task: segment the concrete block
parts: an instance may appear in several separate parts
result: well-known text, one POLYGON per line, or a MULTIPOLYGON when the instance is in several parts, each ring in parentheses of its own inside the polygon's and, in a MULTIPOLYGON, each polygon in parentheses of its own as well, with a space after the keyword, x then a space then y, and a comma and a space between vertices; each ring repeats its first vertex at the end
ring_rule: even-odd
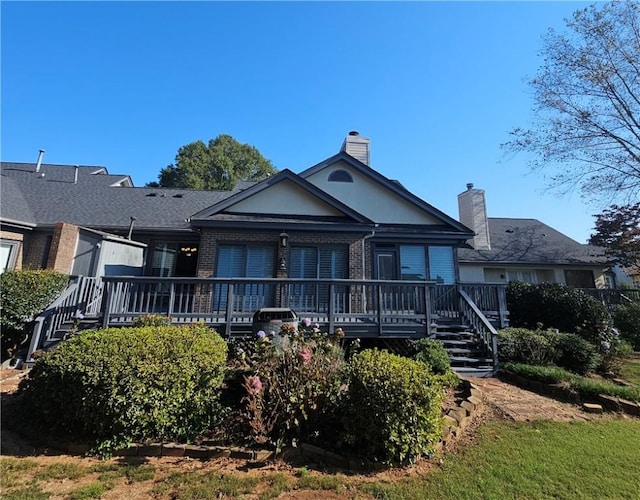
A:
POLYGON ((466 418, 467 414, 466 410, 462 408, 457 408, 459 409, 453 409, 448 411, 447 415, 455 419, 458 423, 458 424, 465 418, 466 418))
POLYGON ((599 402, 606 408, 611 411, 619 411, 621 410, 618 398, 614 396, 604 395, 606 394, 599 394, 598 397, 599 402))
POLYGON ((443 418, 444 422, 444 427, 447 428, 453 428, 457 427, 458 423, 458 421, 453 417, 449 415, 445 415, 443 418))
POLYGON ((583 403, 583 408, 586 412, 591 413, 595 413, 599 414, 603 413, 603 409, 601 405, 600 404, 590 403, 583 403))
POLYGON ((260 461, 265 461, 274 458, 275 454, 273 451, 269 450, 257 450, 255 453, 255 460, 260 461))
POLYGON ((153 443, 146 445, 140 445, 138 449, 138 456, 156 457, 161 455, 162 445, 161 443, 153 443))
POLYGON ((466 410, 469 415, 470 415, 474 412, 476 408, 474 404, 467 400, 465 400, 459 405, 466 410))
POLYGON ((181 457, 185 455, 185 445, 174 443, 163 443, 161 450, 161 455, 164 456, 181 457))
POLYGON ((139 445, 137 444, 131 444, 126 447, 116 450, 112 453, 116 456, 136 456, 138 455, 139 445))
POLYGON ((242 448, 229 448, 231 458, 249 460, 254 460, 254 451, 242 448))
POLYGON ((640 405, 632 401, 627 400, 623 399, 619 399, 619 403, 621 407, 624 412, 631 415, 640 416, 640 405))

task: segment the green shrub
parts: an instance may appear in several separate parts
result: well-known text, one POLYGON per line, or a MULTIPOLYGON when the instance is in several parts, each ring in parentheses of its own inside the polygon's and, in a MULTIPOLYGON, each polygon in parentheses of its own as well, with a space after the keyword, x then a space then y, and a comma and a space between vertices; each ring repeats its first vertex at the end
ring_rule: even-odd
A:
POLYGON ((568 370, 581 375, 586 375, 597 368, 600 360, 596 348, 588 341, 576 334, 568 333, 550 333, 548 330, 545 334, 552 342, 556 353, 555 364, 568 370))
POLYGON ((579 290, 557 283, 548 283, 532 284, 517 282, 511 282, 507 288, 507 299, 510 316, 510 323, 512 327, 536 328, 541 325, 546 328, 555 328, 563 332, 576 333, 596 345, 602 340, 602 333, 612 321, 604 305, 596 299, 579 290))
POLYGON ((498 340, 498 347, 499 359, 504 362, 524 363, 528 364, 537 365, 553 364, 557 356, 554 346, 554 344, 544 332, 540 330, 532 330, 524 328, 507 328, 499 331, 498 340))
POLYGON ((253 355, 244 358, 247 364, 243 378, 245 412, 252 442, 261 444, 269 442, 279 448, 284 444, 290 444, 302 440, 330 446, 335 442, 335 415, 338 402, 345 389, 346 365, 343 352, 336 340, 318 332, 305 337, 305 332, 296 331, 291 334, 285 333, 281 335, 258 337, 253 355))
POLYGON ((630 304, 617 306, 613 313, 614 326, 619 330, 622 338, 631 344, 634 350, 640 351, 640 303, 634 303, 630 304))
POLYGON ((413 358, 429 365, 434 373, 443 375, 449 372, 451 368, 449 356, 447 351, 442 342, 433 339, 423 338, 414 343, 417 353, 413 358))
POLYGON ((64 343, 38 360, 30 373, 24 393, 26 413, 34 417, 43 429, 54 429, 57 433, 95 442, 99 449, 106 451, 133 441, 168 440, 189 441, 220 420, 223 411, 219 399, 226 357, 227 343, 214 331, 201 324, 196 325, 169 327, 114 328, 83 333, 64 343))
POLYGON ((432 454, 441 434, 441 406, 443 395, 442 386, 434 380, 428 366, 420 362, 378 350, 365 350, 355 355, 350 362, 350 378, 348 394, 344 401, 344 419, 345 439, 358 453, 369 459, 391 463, 410 462, 418 456, 432 454))
POLYGON ((0 275, 0 329, 2 333, 2 349, 3 355, 12 353, 28 336, 25 326, 51 302, 55 299, 68 283, 68 276, 52 270, 20 270, 18 271, 8 271, 0 275))
POLYGON ((552 329, 544 330, 531 330, 523 328, 508 328, 499 331, 498 344, 500 358, 503 362, 512 363, 522 363, 532 365, 556 365, 579 374, 586 374, 594 370, 600 362, 600 357, 596 348, 589 342, 576 334, 566 333, 560 333, 552 329))
POLYGON ((157 314, 147 314, 136 318, 133 322, 133 327, 147 327, 170 326, 171 324, 171 317, 157 314))

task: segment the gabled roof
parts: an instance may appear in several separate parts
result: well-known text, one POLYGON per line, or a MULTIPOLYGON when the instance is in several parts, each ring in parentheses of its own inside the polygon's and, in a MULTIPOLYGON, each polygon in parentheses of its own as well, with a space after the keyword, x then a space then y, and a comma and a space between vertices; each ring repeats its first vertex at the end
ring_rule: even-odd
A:
POLYGON ((398 196, 402 199, 439 221, 440 225, 448 227, 450 231, 462 233, 468 237, 474 233, 469 228, 415 195, 409 191, 397 180, 391 180, 345 152, 341 151, 335 155, 305 170, 298 175, 305 179, 307 179, 325 169, 331 167, 337 163, 343 162, 356 171, 388 191, 398 196))
POLYGON ((0 183, 2 187, 2 197, 0 205, 0 217, 6 222, 12 219, 48 227, 60 221, 107 231, 127 231, 131 217, 136 217, 135 230, 189 230, 191 215, 232 195, 237 191, 199 191, 184 189, 146 188, 127 187, 128 176, 109 174, 104 167, 81 166, 78 170, 78 182, 74 183, 75 167, 46 164, 41 165, 41 173, 35 173, 35 164, 1 162, 0 183))
POLYGON ((207 225, 217 225, 218 222, 248 224, 262 222, 301 224, 312 222, 318 224, 362 224, 373 225, 372 221, 289 170, 285 169, 272 176, 229 197, 212 206, 193 215, 191 221, 194 226, 207 225), (308 196, 309 200, 327 207, 328 216, 304 214, 304 206, 292 212, 286 205, 286 200, 281 200, 280 206, 283 210, 271 211, 250 212, 244 209, 238 209, 242 202, 258 196, 278 186, 287 183, 299 188, 308 196))
POLYGON ((488 222, 491 250, 460 249, 458 253, 459 263, 466 263, 536 265, 607 265, 607 261, 602 248, 589 245, 581 244, 549 226, 535 219, 505 218, 488 218, 488 222))

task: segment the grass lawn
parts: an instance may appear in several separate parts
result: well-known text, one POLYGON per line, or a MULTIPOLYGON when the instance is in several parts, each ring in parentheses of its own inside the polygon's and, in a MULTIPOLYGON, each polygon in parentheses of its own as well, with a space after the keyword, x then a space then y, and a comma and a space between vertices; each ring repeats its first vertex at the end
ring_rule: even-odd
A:
POLYGON ((622 368, 621 373, 621 377, 638 387, 640 387, 640 358, 634 358, 625 361, 622 368))
POLYGON ((604 499, 636 499, 640 490, 640 420, 611 420, 591 422, 560 423, 542 421, 524 424, 492 422, 480 427, 478 444, 460 450, 456 456, 447 456, 441 469, 422 478, 415 478, 396 485, 375 484, 366 488, 377 498, 394 499, 414 498, 499 499, 507 498, 530 499, 604 499))
POLYGON ((480 426, 475 443, 461 448, 457 453, 444 456, 443 466, 423 475, 393 481, 388 474, 382 480, 339 474, 325 476, 302 467, 296 474, 275 472, 262 475, 247 473, 222 473, 214 467, 187 471, 171 464, 161 463, 133 466, 111 461, 98 465, 83 465, 83 458, 65 465, 44 463, 42 457, 19 458, 7 457, 0 458, 2 498, 9 499, 47 498, 55 491, 56 498, 114 498, 126 496, 135 483, 136 498, 165 499, 171 498, 192 499, 237 498, 253 493, 260 499, 274 498, 283 493, 288 493, 290 498, 300 495, 303 490, 316 490, 302 498, 319 498, 440 499, 500 499, 507 498, 530 499, 636 499, 640 490, 640 419, 604 419, 589 422, 562 423, 544 421, 520 424, 502 421, 491 421, 480 426))

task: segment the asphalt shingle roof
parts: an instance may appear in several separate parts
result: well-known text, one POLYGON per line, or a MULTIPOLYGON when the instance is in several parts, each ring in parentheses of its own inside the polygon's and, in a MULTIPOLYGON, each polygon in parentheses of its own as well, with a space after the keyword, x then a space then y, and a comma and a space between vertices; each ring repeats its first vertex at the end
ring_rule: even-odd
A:
POLYGON ((201 191, 181 189, 122 187, 118 183, 129 180, 128 175, 110 175, 104 167, 82 166, 78 167, 78 182, 74 184, 75 166, 42 164, 40 173, 35 172, 36 165, 32 163, 12 163, 2 162, 0 181, 2 195, 0 209, 1 218, 48 225, 61 221, 83 226, 108 230, 127 229, 130 223, 130 217, 136 217, 135 229, 189 229, 188 221, 192 215, 236 193, 239 189, 247 187, 244 183, 233 191, 201 191))
POLYGON ((535 219, 505 218, 488 218, 489 231, 491 250, 458 249, 459 263, 547 264, 580 264, 589 265, 606 264, 607 260, 602 248, 579 243, 549 226, 535 219))

